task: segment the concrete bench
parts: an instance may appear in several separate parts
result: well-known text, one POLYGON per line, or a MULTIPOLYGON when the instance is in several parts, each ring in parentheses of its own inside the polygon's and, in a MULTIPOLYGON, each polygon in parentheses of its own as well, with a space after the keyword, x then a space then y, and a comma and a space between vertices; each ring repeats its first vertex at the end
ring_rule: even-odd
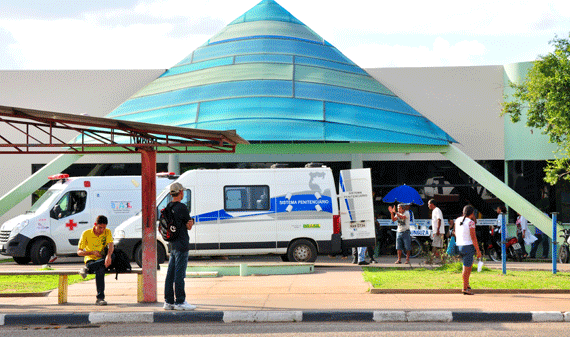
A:
MULTIPOLYGON (((58 304, 63 304, 67 303, 68 289, 68 275, 79 275, 79 269, 76 270, 0 270, 0 275, 59 275, 58 290, 58 304)), ((121 274, 137 273, 137 300, 140 304, 144 300, 143 295, 143 285, 142 268, 133 268, 131 272, 118 273, 121 274)), ((114 272, 110 274, 115 274, 114 272)))

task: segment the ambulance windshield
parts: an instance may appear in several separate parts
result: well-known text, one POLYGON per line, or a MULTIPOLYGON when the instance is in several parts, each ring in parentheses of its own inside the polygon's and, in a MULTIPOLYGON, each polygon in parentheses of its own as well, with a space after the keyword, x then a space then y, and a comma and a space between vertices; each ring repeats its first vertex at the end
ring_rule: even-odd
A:
POLYGON ((52 190, 50 189, 45 192, 32 206, 26 213, 33 213, 35 212, 41 207, 45 204, 45 205, 49 205, 61 192, 61 190, 52 190))

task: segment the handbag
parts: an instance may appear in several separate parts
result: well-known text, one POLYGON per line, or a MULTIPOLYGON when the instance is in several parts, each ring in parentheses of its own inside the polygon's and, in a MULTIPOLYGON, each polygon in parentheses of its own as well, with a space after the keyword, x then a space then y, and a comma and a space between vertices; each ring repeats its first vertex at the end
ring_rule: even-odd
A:
POLYGON ((449 241, 448 246, 446 251, 447 255, 452 256, 458 255, 457 248, 455 237, 456 236, 452 236, 449 241))

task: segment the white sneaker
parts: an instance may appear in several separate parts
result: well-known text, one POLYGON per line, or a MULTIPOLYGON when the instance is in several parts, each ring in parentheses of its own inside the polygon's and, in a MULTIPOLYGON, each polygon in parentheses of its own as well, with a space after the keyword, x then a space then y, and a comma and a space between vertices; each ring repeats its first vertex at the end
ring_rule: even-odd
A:
POLYGON ((84 279, 87 277, 88 269, 87 267, 82 267, 79 272, 79 273, 82 277, 84 279))
POLYGON ((166 302, 164 302, 163 309, 166 310, 173 310, 175 309, 175 305, 174 304, 170 304, 166 302))
POLYGON ((196 306, 190 304, 185 301, 184 303, 180 304, 175 304, 174 307, 175 310, 184 311, 188 310, 192 310, 196 309, 196 306))

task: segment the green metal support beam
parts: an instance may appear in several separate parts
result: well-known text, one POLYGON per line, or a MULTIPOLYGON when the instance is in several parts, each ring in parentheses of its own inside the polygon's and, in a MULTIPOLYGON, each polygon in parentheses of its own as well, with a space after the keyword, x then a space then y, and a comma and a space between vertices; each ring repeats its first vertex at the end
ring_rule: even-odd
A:
POLYGON ((8 192, 0 198, 0 216, 4 215, 7 212, 22 201, 29 196, 48 181, 47 178, 48 176, 60 173, 83 156, 82 155, 74 154, 63 154, 65 155, 60 155, 44 166, 38 171, 8 192))
POLYGON ((244 145, 240 144, 236 145, 236 154, 312 154, 316 153, 321 154, 347 154, 359 153, 363 154, 378 153, 438 153, 446 150, 448 145, 432 145, 410 144, 382 143, 357 142, 353 143, 275 143, 253 144, 244 145))
MULTIPOLYGON (((448 150, 442 153, 445 157, 487 189, 509 206, 526 218, 531 223, 549 236, 552 236, 552 220, 537 208, 480 165, 456 147, 453 145, 449 145, 448 150)), ((557 241, 557 238, 550 238, 554 241, 557 241)))

